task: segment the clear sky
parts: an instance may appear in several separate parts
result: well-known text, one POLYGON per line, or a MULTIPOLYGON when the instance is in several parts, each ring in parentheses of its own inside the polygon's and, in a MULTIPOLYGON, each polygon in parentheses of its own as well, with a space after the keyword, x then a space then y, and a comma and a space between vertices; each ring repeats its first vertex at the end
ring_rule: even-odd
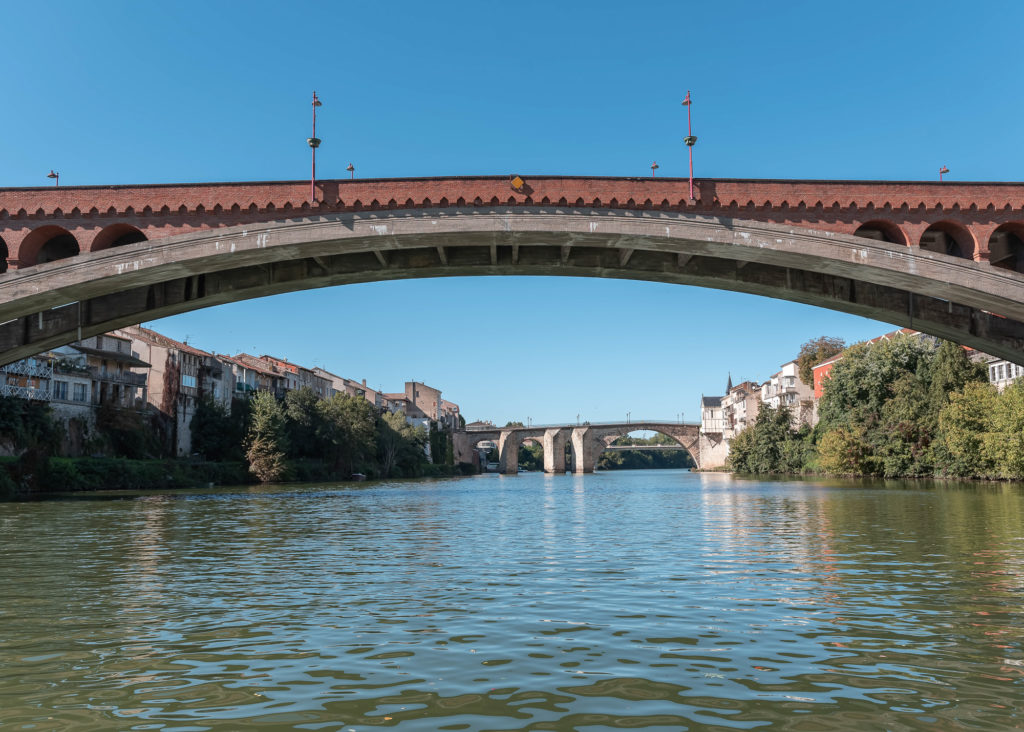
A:
MULTIPOLYGON (((666 177, 686 175, 684 94, 692 89, 696 175, 720 177, 935 180, 941 164, 950 167, 949 180, 1021 180, 1024 168, 1022 70, 1019 41, 1024 5, 1018 2, 706 2, 245 2, 4 2, 3 112, 0 116, 0 186, 47 185, 46 173, 56 168, 64 185, 302 179, 309 175, 310 92, 320 95, 318 174, 342 178, 350 161, 359 177, 491 174, 649 175, 652 160, 666 177)), ((892 326, 806 306, 712 290, 625 281, 530 278, 465 278, 356 285, 240 303, 157 321, 151 327, 210 351, 268 353, 399 391, 406 379, 426 381, 460 404, 467 418, 555 420, 695 416, 700 394, 722 394, 726 378, 764 380, 813 336, 835 335, 854 342, 890 330, 892 326)))

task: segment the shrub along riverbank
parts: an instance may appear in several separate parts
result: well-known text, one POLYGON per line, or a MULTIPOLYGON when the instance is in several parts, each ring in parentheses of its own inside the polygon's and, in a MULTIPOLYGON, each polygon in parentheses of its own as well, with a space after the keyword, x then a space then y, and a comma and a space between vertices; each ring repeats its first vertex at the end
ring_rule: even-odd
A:
POLYGON ((833 367, 819 405, 819 421, 815 428, 791 429, 789 410, 762 406, 755 423, 731 441, 728 468, 737 473, 819 474, 847 476, 968 478, 1024 480, 1024 380, 1019 380, 1000 394, 987 380, 985 366, 971 362, 963 348, 947 341, 936 347, 915 337, 901 336, 892 339, 850 347, 833 367))
POLYGON ((0 496, 83 490, 120 489, 130 490, 185 488, 216 484, 267 482, 349 480, 352 476, 374 478, 409 478, 460 474, 453 462, 451 435, 432 424, 430 429, 409 425, 401 412, 380 414, 364 399, 340 394, 321 400, 307 387, 290 392, 282 400, 262 391, 249 400, 235 400, 229 410, 209 400, 199 404, 190 425, 193 456, 188 460, 169 457, 172 451, 156 430, 148 431, 152 422, 132 412, 132 439, 125 439, 119 420, 99 420, 88 445, 89 453, 103 457, 57 457, 62 435, 60 423, 53 419, 48 404, 0 397, 0 441, 19 457, 0 460, 0 496), (424 450, 429 443, 432 462, 424 450))

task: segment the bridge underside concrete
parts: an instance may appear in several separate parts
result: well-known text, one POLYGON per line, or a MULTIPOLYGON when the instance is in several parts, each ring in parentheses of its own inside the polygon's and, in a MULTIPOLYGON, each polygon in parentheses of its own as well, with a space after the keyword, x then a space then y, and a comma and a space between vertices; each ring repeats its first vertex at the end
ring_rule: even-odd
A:
POLYGON ((910 327, 1024 364, 1024 275, 937 253, 863 238, 776 225, 669 212, 519 207, 348 213, 278 222, 251 229, 222 229, 123 246, 0 275, 0 363, 7 363, 84 337, 128 325, 210 306, 292 291, 362 282, 446 276, 526 275, 628 278, 730 290, 805 303, 910 327))

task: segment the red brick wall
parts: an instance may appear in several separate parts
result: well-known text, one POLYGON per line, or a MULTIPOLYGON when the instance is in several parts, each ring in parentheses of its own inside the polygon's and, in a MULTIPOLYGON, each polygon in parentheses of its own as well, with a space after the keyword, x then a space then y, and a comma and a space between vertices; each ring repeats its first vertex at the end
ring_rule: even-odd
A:
POLYGON ((912 246, 918 244, 924 231, 935 222, 950 222, 963 228, 971 240, 970 255, 979 260, 987 259, 989 237, 1001 223, 1024 223, 1024 183, 984 183, 702 179, 696 180, 695 202, 688 199, 688 180, 670 178, 595 178, 552 176, 525 176, 522 190, 514 190, 508 177, 466 177, 319 181, 317 203, 309 204, 309 182, 278 182, 0 189, 0 233, 11 267, 33 265, 43 242, 62 228, 76 237, 81 251, 90 251, 111 237, 98 235, 113 224, 129 224, 153 239, 205 229, 278 220, 318 213, 361 210, 506 205, 543 205, 592 208, 661 209, 774 223, 851 234, 865 222, 881 220, 898 226, 912 246))

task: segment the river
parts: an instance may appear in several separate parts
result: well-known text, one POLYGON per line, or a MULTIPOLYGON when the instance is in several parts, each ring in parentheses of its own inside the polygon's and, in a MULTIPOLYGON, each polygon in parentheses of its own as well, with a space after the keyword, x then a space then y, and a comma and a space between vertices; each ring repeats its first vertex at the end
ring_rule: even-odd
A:
POLYGON ((437 481, 227 488, 140 496, 92 495, 66 500, 0 504, 0 725, 3 729, 98 730, 597 730, 627 729, 932 730, 1021 728, 1024 724, 1024 488, 1006 485, 936 485, 756 481, 682 471, 634 471, 577 476, 493 475, 437 481))

